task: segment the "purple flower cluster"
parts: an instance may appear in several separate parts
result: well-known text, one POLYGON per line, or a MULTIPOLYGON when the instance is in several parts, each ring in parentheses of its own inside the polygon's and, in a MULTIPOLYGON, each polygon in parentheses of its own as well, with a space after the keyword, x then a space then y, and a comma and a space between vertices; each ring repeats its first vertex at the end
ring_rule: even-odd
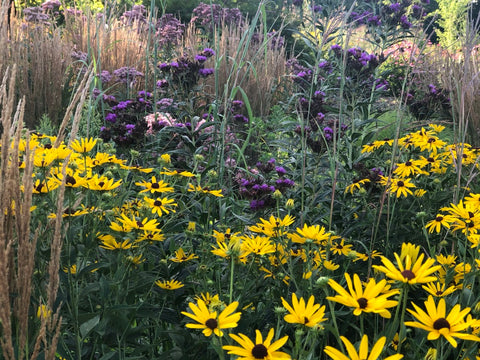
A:
POLYGON ((118 101, 114 98, 104 98, 105 103, 110 106, 110 110, 104 118, 105 122, 100 132, 100 137, 105 141, 113 141, 121 148, 128 148, 142 146, 145 140, 145 136, 148 129, 147 124, 144 120, 145 114, 152 111, 153 94, 146 91, 140 91, 135 99, 130 99, 122 101, 118 101))
POLYGON ((43 10, 47 12, 47 11, 54 12, 58 11, 60 6, 61 6, 61 2, 58 0, 48 0, 41 4, 41 6, 43 9, 43 10))
POLYGON ((135 68, 131 67, 123 67, 113 71, 113 73, 115 77, 119 82, 127 84, 131 87, 136 82, 136 78, 139 77, 143 77, 144 75, 143 73, 136 70, 135 68))
POLYGON ((49 24, 48 21, 50 20, 50 16, 46 13, 42 7, 38 6, 39 7, 29 7, 24 9, 23 12, 24 17, 25 21, 32 23, 43 24, 49 24))
POLYGON ((294 181, 286 177, 287 171, 281 166, 275 166, 276 160, 272 158, 265 162, 258 162, 255 169, 251 169, 251 175, 246 176, 240 173, 236 180, 239 186, 239 192, 242 197, 250 200, 250 209, 254 211, 260 210, 266 207, 270 207, 275 205, 275 201, 272 195, 277 190, 284 193, 295 185, 294 181))
POLYGON ((249 119, 243 113, 244 105, 243 101, 239 100, 235 100, 231 102, 230 110, 231 112, 234 120, 239 123, 243 123, 244 124, 249 122, 249 119))
POLYGON ((211 5, 201 2, 193 11, 193 16, 191 21, 210 30, 213 30, 213 27, 223 24, 229 25, 232 24, 240 24, 244 22, 244 19, 239 9, 237 8, 224 8, 217 4, 211 4, 211 5))
POLYGON ((120 19, 125 25, 131 25, 135 23, 146 23, 146 17, 147 11, 145 6, 143 5, 133 5, 132 9, 130 10, 125 11, 122 15, 120 19))
POLYGON ((185 56, 169 63, 159 63, 158 68, 162 74, 166 78, 157 83, 157 88, 165 88, 171 85, 176 86, 188 91, 196 85, 201 77, 205 77, 214 74, 214 69, 205 67, 206 60, 216 54, 211 48, 205 48, 202 52, 196 55, 193 60, 192 60, 185 56))
MULTIPOLYGON (((414 19, 420 19, 427 15, 421 4, 416 3, 406 0, 402 1, 391 1, 390 3, 386 3, 380 8, 378 13, 374 13, 368 10, 361 12, 357 12, 355 11, 351 12, 349 20, 358 24, 364 24, 377 27, 383 25, 390 27, 399 27, 406 30, 410 29, 413 25, 409 16, 414 19)), ((428 4, 430 0, 422 1, 422 3, 428 4)))
POLYGON ((185 25, 175 18, 173 14, 165 14, 157 20, 156 29, 156 37, 158 42, 160 46, 171 45, 176 45, 180 41, 184 34, 185 29, 185 25))

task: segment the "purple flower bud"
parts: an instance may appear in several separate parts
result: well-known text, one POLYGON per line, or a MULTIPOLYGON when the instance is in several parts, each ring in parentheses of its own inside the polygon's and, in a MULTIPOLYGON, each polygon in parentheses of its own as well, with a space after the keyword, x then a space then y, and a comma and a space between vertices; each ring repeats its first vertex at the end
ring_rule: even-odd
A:
POLYGON ((114 123, 116 122, 117 115, 113 113, 109 113, 105 116, 105 120, 109 122, 114 123))
POLYGON ((207 57, 203 55, 196 55, 195 58, 195 60, 201 63, 205 62, 207 59, 207 57))
POLYGON ((212 68, 204 68, 206 69, 201 69, 200 68, 199 73, 202 77, 206 77, 210 75, 214 74, 214 69, 212 68))

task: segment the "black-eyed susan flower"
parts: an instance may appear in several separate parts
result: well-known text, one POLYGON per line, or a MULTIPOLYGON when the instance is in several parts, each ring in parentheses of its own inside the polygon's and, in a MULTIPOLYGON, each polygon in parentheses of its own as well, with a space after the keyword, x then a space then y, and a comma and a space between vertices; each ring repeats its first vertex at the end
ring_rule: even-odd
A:
POLYGON ((70 144, 70 148, 77 152, 78 153, 86 153, 91 151, 96 144, 97 143, 97 139, 89 138, 81 138, 80 140, 76 139, 70 144))
POLYGON ((296 233, 286 234, 291 240, 292 242, 302 244, 309 241, 319 245, 327 245, 329 241, 340 238, 339 236, 333 235, 325 230, 324 226, 316 225, 310 225, 304 224, 302 228, 297 228, 296 233))
POLYGON ((231 334, 230 335, 240 346, 227 345, 223 346, 223 350, 227 350, 228 354, 237 355, 239 360, 256 360, 260 359, 267 360, 273 360, 292 359, 289 355, 283 352, 278 351, 288 340, 288 336, 283 337, 274 342, 272 342, 274 335, 274 330, 272 327, 264 340, 260 331, 256 330, 255 342, 245 335, 240 333, 239 335, 231 334))
POLYGON ((449 230, 450 226, 450 223, 454 221, 453 217, 449 215, 437 214, 435 218, 427 223, 425 227, 427 229, 429 233, 433 233, 434 231, 439 234, 442 228, 443 227, 449 230))
POLYGON ((283 219, 275 216, 271 215, 269 219, 267 220, 260 218, 260 222, 253 226, 249 226, 249 230, 254 232, 263 234, 270 237, 276 237, 284 235, 288 231, 287 227, 294 222, 295 218, 287 214, 283 219))
POLYGON ((190 254, 184 253, 186 252, 182 249, 184 248, 180 248, 175 251, 175 256, 170 258, 171 261, 179 263, 188 261, 193 259, 197 259, 199 257, 194 254, 195 253, 190 254))
POLYGON ((77 266, 78 265, 74 264, 68 267, 63 267, 63 272, 64 272, 68 274, 77 274, 77 266))
POLYGON ((155 284, 159 287, 166 290, 175 290, 184 287, 184 284, 181 282, 173 279, 171 280, 159 280, 155 281, 155 284))
POLYGON ((145 262, 145 259, 141 253, 140 255, 134 256, 130 255, 126 257, 127 261, 131 263, 136 266, 140 265, 141 263, 145 262))
POLYGON ((220 306, 224 305, 224 304, 220 299, 218 294, 214 295, 212 295, 208 292, 206 292, 195 296, 195 300, 202 300, 209 309, 214 309, 219 307, 220 306))
POLYGON ((91 190, 102 191, 107 191, 112 190, 120 186, 122 182, 122 179, 118 180, 119 181, 114 182, 114 178, 110 179, 105 176, 100 176, 96 173, 94 176, 86 180, 86 182, 83 186, 91 190))
POLYGON ((173 192, 174 188, 172 187, 167 183, 162 180, 158 181, 157 181, 155 176, 153 176, 150 181, 136 182, 135 185, 140 186, 145 188, 139 192, 141 193, 150 191, 152 193, 173 192))
POLYGON ((160 231, 162 230, 158 230, 154 231, 145 231, 139 235, 135 242, 147 241, 151 243, 155 241, 164 241, 165 237, 165 235, 160 231))
POLYGON ((49 149, 49 150, 42 149, 37 151, 36 151, 34 155, 34 166, 37 167, 42 167, 42 168, 50 166, 57 158, 56 152, 49 149))
POLYGON ((405 322, 406 326, 414 327, 422 329, 428 332, 427 340, 435 340, 443 336, 453 347, 457 348, 457 342, 455 338, 474 341, 480 341, 479 337, 465 332, 469 327, 473 325, 474 319, 466 320, 464 319, 470 311, 468 307, 462 310, 460 304, 455 305, 448 315, 446 312, 446 304, 443 298, 439 299, 438 307, 435 303, 433 296, 430 295, 425 303, 426 312, 412 302, 412 304, 415 310, 407 309, 418 321, 409 321, 405 322))
POLYGON ((217 317, 217 311, 210 311, 205 303, 202 299, 198 299, 196 304, 190 302, 189 307, 192 312, 182 312, 182 314, 197 322, 198 323, 187 323, 186 328, 203 329, 202 333, 207 337, 213 334, 217 336, 223 336, 223 329, 235 328, 241 316, 241 312, 235 312, 238 306, 238 302, 233 302, 224 309, 217 317))
POLYGON ((340 266, 339 264, 335 264, 333 261, 329 260, 324 260, 322 263, 323 268, 330 271, 334 271, 338 269, 340 266))
POLYGON ((457 256, 451 255, 447 255, 447 256, 440 254, 436 256, 436 260, 439 264, 450 267, 450 266, 454 266, 457 258, 457 256))
POLYGON ((188 191, 191 192, 196 192, 200 193, 209 194, 213 195, 217 197, 223 197, 222 190, 212 190, 207 187, 203 188, 199 185, 195 186, 193 184, 189 183, 188 186, 188 191))
MULTIPOLYGON (((384 350, 386 341, 386 337, 381 337, 373 346, 369 354, 368 343, 368 336, 364 334, 360 343, 358 352, 353 344, 345 337, 341 335, 341 339, 345 346, 348 356, 337 349, 330 346, 325 347, 324 351, 331 359, 336 360, 374 360, 381 359, 381 355, 384 350)), ((394 354, 383 359, 386 360, 397 360, 402 359, 404 355, 400 354, 394 354)))
POLYGON ((364 184, 371 182, 371 180, 367 178, 364 179, 360 179, 355 181, 351 184, 346 187, 345 189, 345 193, 349 193, 348 192, 353 195, 353 192, 356 190, 360 190, 364 184))
POLYGON ((124 250, 132 248, 132 243, 128 240, 121 241, 117 241, 112 235, 101 235, 97 237, 101 240, 101 244, 100 247, 109 250, 124 250))
POLYGON ((197 176, 191 172, 186 171, 172 170, 165 168, 164 167, 164 171, 160 172, 161 175, 172 176, 178 176, 185 177, 189 178, 197 176))
POLYGON ((436 282, 432 282, 430 283, 425 284, 427 285, 422 285, 422 288, 430 294, 434 296, 435 297, 444 297, 451 294, 452 293, 456 290, 456 286, 452 286, 446 287, 445 283, 436 282))
POLYGON ((175 212, 175 211, 174 207, 178 206, 174 199, 170 199, 166 197, 153 199, 144 196, 144 200, 146 204, 150 207, 153 214, 157 214, 157 215, 162 217, 163 213, 168 214, 171 212, 175 212))
POLYGON ((413 285, 431 282, 436 280, 436 277, 432 275, 442 267, 439 265, 435 265, 435 260, 431 258, 426 259, 424 263, 424 254, 420 254, 417 260, 414 263, 409 255, 408 255, 402 260, 398 254, 394 253, 397 263, 396 267, 390 260, 383 256, 380 258, 384 266, 377 265, 373 265, 373 268, 385 274, 389 278, 403 283, 407 283, 413 285))
POLYGON ((331 250, 333 254, 342 255, 348 255, 352 250, 353 245, 349 244, 345 244, 345 239, 342 238, 340 242, 333 242, 332 247, 331 245, 331 250))
POLYGON ((247 236, 242 237, 243 241, 241 245, 242 252, 247 255, 249 254, 262 255, 270 254, 275 252, 276 250, 275 244, 271 241, 269 237, 255 236, 253 237, 247 236))
POLYGON ((35 194, 47 193, 51 191, 52 191, 60 186, 59 183, 49 178, 49 179, 45 180, 41 180, 39 179, 35 180, 32 190, 32 193, 35 194))
POLYGON ((429 173, 421 169, 422 164, 424 163, 422 161, 410 159, 404 163, 397 163, 395 169, 392 174, 394 174, 401 178, 405 178, 419 174, 428 175, 429 173))
POLYGON ((137 220, 136 216, 130 217, 121 212, 121 218, 116 217, 117 222, 111 222, 110 228, 115 231, 119 231, 128 232, 132 230, 132 229, 136 229, 144 231, 150 231, 154 232, 159 230, 157 227, 159 224, 156 219, 151 219, 145 218, 142 220, 137 220))
POLYGON ((213 250, 210 251, 215 255, 228 259, 232 257, 239 260, 240 262, 245 263, 247 259, 249 253, 241 247, 242 243, 240 237, 236 236, 232 236, 223 241, 220 237, 216 242, 216 246, 212 245, 213 250))
POLYGON ((285 315, 284 320, 289 323, 296 324, 300 324, 304 325, 308 327, 313 327, 327 320, 325 317, 325 305, 315 304, 315 299, 312 294, 306 304, 302 296, 299 300, 294 292, 292 295, 292 306, 281 296, 282 303, 289 313, 285 315))
POLYGON ((401 178, 399 179, 395 178, 391 178, 390 180, 390 184, 388 189, 388 193, 395 194, 398 199, 401 196, 407 197, 409 194, 413 196, 413 192, 409 189, 415 187, 415 186, 411 181, 410 179, 406 178, 401 178))
POLYGON ((385 318, 390 318, 391 315, 388 309, 397 305, 399 301, 390 300, 389 297, 399 293, 398 289, 390 290, 387 286, 387 281, 384 279, 377 283, 372 279, 369 280, 364 290, 358 274, 353 274, 353 283, 348 273, 345 273, 345 278, 347 282, 348 290, 346 290, 334 280, 330 279, 328 283, 337 293, 337 295, 332 297, 327 297, 328 300, 337 302, 354 309, 352 314, 359 316, 362 312, 371 313, 376 313, 385 318))

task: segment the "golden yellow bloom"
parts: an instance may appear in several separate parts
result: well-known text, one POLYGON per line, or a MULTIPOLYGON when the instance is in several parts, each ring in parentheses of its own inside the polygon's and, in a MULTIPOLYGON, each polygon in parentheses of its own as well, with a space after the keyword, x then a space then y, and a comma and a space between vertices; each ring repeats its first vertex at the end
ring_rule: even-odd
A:
POLYGON ((450 228, 450 223, 454 221, 454 219, 451 215, 447 215, 437 214, 437 215, 434 220, 431 220, 431 221, 427 223, 425 227, 427 228, 429 233, 432 233, 434 230, 436 233, 440 233, 442 226, 448 229, 450 228))
POLYGON ((444 297, 452 293, 456 290, 456 286, 451 286, 447 288, 445 283, 436 282, 433 282, 429 283, 425 284, 427 285, 422 285, 422 288, 430 294, 434 296, 435 297, 444 297))
POLYGON ((165 168, 164 167, 164 171, 160 172, 161 175, 172 176, 180 176, 189 178, 193 177, 197 176, 196 175, 190 172, 186 171, 172 170, 165 168))
POLYGON ((171 212, 175 212, 176 211, 172 208, 178 206, 178 204, 174 202, 174 199, 170 199, 166 197, 161 198, 151 199, 147 197, 144 197, 144 199, 145 203, 149 205, 153 214, 157 214, 158 216, 162 216, 163 213, 168 214, 171 212))
POLYGON ((179 249, 175 251, 175 257, 171 257, 170 259, 171 261, 179 263, 187 261, 198 258, 199 257, 194 254, 186 254, 183 249, 184 248, 179 248, 179 249))
POLYGON ((397 305, 398 301, 388 299, 389 297, 399 293, 398 289, 390 290, 386 290, 387 285, 387 281, 384 279, 377 283, 372 277, 366 285, 364 290, 358 274, 353 274, 353 285, 349 274, 345 272, 345 278, 347 282, 348 292, 339 284, 335 280, 331 279, 327 283, 336 291, 338 295, 326 298, 329 300, 337 302, 354 309, 353 314, 357 316, 361 315, 362 312, 372 313, 376 313, 385 318, 390 318, 391 315, 388 309, 397 305))
POLYGON ((224 335, 222 329, 235 328, 241 316, 240 312, 234 313, 238 306, 238 302, 233 302, 224 309, 218 316, 216 311, 211 312, 205 303, 202 299, 198 299, 197 305, 191 302, 189 303, 189 307, 193 313, 185 312, 181 313, 197 322, 198 323, 190 323, 186 324, 186 328, 203 329, 203 334, 208 337, 214 334, 220 337, 224 335))
POLYGON ((81 138, 80 140, 77 139, 73 141, 70 145, 71 149, 72 149, 78 153, 86 153, 91 151, 97 142, 97 139, 89 138, 90 139, 85 138, 81 138))
POLYGON ((38 306, 37 313, 37 318, 41 318, 46 319, 50 317, 52 313, 52 312, 47 306, 47 305, 42 304, 38 306))
POLYGON ((333 243, 331 247, 331 250, 333 254, 344 255, 346 256, 347 255, 352 251, 352 246, 354 245, 349 244, 345 244, 345 239, 342 238, 340 243, 336 242, 333 243))
POLYGON ((267 236, 272 237, 278 237, 284 235, 287 231, 287 227, 293 223, 295 218, 287 214, 283 219, 275 217, 276 216, 271 215, 269 219, 267 220, 260 218, 260 222, 253 226, 249 226, 249 230, 257 233, 261 233, 267 236))
POLYGON ((408 255, 402 260, 398 254, 394 253, 397 263, 398 268, 388 259, 382 256, 381 260, 384 266, 373 265, 373 268, 384 273, 389 278, 400 282, 407 283, 412 285, 431 282, 436 280, 436 277, 431 275, 442 267, 439 265, 434 265, 435 260, 431 258, 427 259, 423 264, 424 254, 421 254, 414 263, 409 255, 408 255))
MULTIPOLYGON (((346 337, 342 336, 340 337, 345 346, 348 355, 346 355, 337 349, 330 346, 326 346, 324 351, 331 359, 336 360, 372 360, 383 359, 380 357, 385 347, 386 337, 381 337, 373 346, 369 354, 368 349, 368 335, 363 335, 359 348, 358 353, 354 346, 346 337)), ((402 359, 404 355, 400 354, 396 354, 384 358, 384 360, 397 360, 402 359)))
POLYGON ((128 240, 121 241, 117 242, 115 238, 113 236, 109 235, 101 235, 97 237, 101 240, 101 244, 100 247, 109 250, 123 250, 132 248, 132 243, 128 240))
POLYGON ((245 236, 241 238, 243 239, 241 246, 242 252, 245 254, 266 255, 264 254, 274 253, 276 250, 275 244, 271 241, 269 237, 265 237, 257 236, 253 237, 245 236))
POLYGON ((349 192, 349 193, 353 195, 354 190, 360 190, 362 185, 371 182, 370 179, 366 178, 365 179, 361 179, 353 182, 352 184, 348 185, 345 189, 345 193, 349 192))
POLYGON ((439 301, 438 306, 436 306, 433 296, 430 295, 425 303, 426 312, 412 302, 412 304, 415 310, 407 309, 419 322, 407 321, 405 325, 422 329, 428 332, 427 340, 435 340, 442 336, 454 347, 457 348, 457 342, 454 338, 464 339, 462 340, 480 341, 479 337, 464 332, 473 324, 473 319, 465 321, 465 316, 471 311, 468 307, 462 310, 460 304, 454 306, 448 315, 446 313, 446 303, 442 297, 439 301))
POLYGON ((185 286, 184 285, 184 284, 179 281, 175 280, 158 280, 154 283, 159 287, 166 290, 175 290, 185 286))
POLYGON ((391 178, 390 181, 390 185, 388 189, 388 193, 396 194, 397 199, 401 196, 407 197, 409 195, 407 194, 413 195, 413 192, 409 189, 415 187, 415 185, 409 181, 411 180, 407 178, 396 179, 398 178, 391 178))
POLYGON ((281 296, 282 303, 289 313, 290 314, 285 315, 284 320, 289 323, 306 325, 305 326, 309 327, 313 327, 327 320, 325 317, 325 305, 321 306, 318 304, 314 304, 315 299, 313 295, 311 295, 306 305, 304 300, 302 296, 299 300, 294 292, 292 295, 292 306, 281 296))
POLYGON ((188 190, 190 192, 197 192, 214 195, 214 196, 219 197, 223 197, 222 190, 211 190, 207 187, 203 188, 199 185, 195 186, 193 184, 189 183, 188 186, 189 187, 188 190))
POLYGON ((150 182, 145 181, 141 182, 136 182, 135 185, 139 186, 144 187, 144 189, 140 191, 140 193, 150 191, 151 193, 162 192, 173 192, 174 188, 172 187, 167 183, 162 180, 161 180, 157 182, 156 178, 157 177, 153 176, 150 182))
POLYGON ((289 340, 287 335, 272 343, 274 335, 274 330, 272 327, 264 341, 260 331, 256 330, 255 343, 245 335, 241 333, 237 335, 231 333, 230 335, 240 346, 227 345, 223 346, 223 349, 228 351, 228 354, 238 356, 238 360, 253 360, 264 359, 273 360, 292 359, 289 355, 283 352, 277 351, 279 349, 289 340))
POLYGON ((69 267, 63 267, 63 271, 66 273, 75 274, 77 273, 77 266, 78 265, 74 264, 69 267))
POLYGON ((105 191, 112 190, 120 186, 122 182, 122 179, 119 180, 115 182, 114 183, 114 179, 110 179, 104 176, 100 176, 96 173, 92 178, 88 179, 87 180, 85 185, 82 185, 86 188, 91 189, 89 190, 105 191))
POLYGON ((297 228, 295 233, 286 235, 291 239, 291 241, 295 243, 303 244, 309 240, 319 245, 327 245, 330 240, 338 239, 340 236, 333 235, 328 232, 326 232, 324 226, 320 227, 319 225, 315 225, 309 226, 305 223, 302 228, 297 228))

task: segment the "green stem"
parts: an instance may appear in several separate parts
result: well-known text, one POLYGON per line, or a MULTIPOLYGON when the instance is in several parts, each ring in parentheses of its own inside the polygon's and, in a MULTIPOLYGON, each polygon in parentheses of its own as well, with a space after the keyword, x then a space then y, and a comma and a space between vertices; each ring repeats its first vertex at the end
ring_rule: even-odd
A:
POLYGON ((230 275, 229 294, 229 300, 231 304, 233 300, 233 295, 234 277, 234 269, 235 261, 234 256, 231 256, 231 262, 230 275))
POLYGON ((404 322, 405 318, 406 306, 408 298, 408 284, 405 284, 405 285, 402 291, 402 310, 400 323, 399 327, 399 336, 398 353, 401 353, 402 342, 403 342, 405 338, 405 334, 406 330, 404 322))

